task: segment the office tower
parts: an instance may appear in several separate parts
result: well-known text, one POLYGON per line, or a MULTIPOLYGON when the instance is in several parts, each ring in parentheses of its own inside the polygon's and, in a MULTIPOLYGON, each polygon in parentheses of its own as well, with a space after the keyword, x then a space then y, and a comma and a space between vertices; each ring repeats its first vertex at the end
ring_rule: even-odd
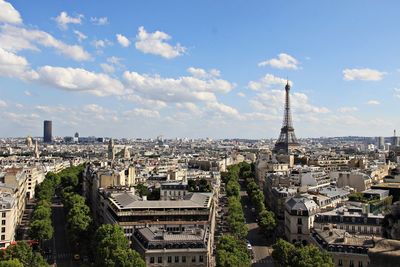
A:
POLYGON ((380 149, 384 149, 385 147, 384 137, 382 136, 381 136, 377 138, 378 140, 378 148, 380 149))
POLYGON ((292 120, 290 106, 290 96, 289 94, 290 90, 290 86, 288 81, 285 87, 285 100, 284 115, 283 124, 281 130, 280 135, 276 143, 275 142, 274 152, 280 153, 284 153, 286 154, 290 152, 291 150, 299 147, 299 144, 295 135, 292 120))
POLYGON ((44 129, 43 142, 46 143, 51 143, 52 141, 52 121, 44 121, 44 129))

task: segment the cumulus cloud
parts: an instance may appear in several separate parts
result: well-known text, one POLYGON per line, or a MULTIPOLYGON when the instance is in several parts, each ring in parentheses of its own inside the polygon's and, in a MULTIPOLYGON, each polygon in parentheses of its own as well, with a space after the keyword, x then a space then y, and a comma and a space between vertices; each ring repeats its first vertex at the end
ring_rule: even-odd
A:
POLYGON ((356 107, 341 107, 337 110, 341 113, 349 113, 357 111, 359 109, 356 107))
POLYGON ((91 17, 91 19, 90 19, 93 24, 96 25, 100 26, 109 24, 108 18, 106 17, 98 17, 100 18, 95 17, 91 17))
POLYGON ((186 110, 190 112, 192 114, 196 115, 200 115, 202 112, 199 107, 195 104, 190 102, 185 102, 183 103, 177 103, 176 106, 177 108, 186 110))
POLYGON ((158 111, 154 110, 139 108, 135 108, 135 109, 127 111, 124 112, 124 115, 128 117, 133 116, 151 118, 156 118, 160 117, 160 115, 158 111))
POLYGON ((152 54, 161 56, 168 59, 171 59, 184 54, 186 50, 186 48, 182 46, 178 43, 174 46, 167 43, 166 41, 170 40, 171 36, 163 32, 157 31, 152 33, 148 33, 142 25, 138 30, 138 35, 137 33, 135 47, 140 51, 147 54, 152 54))
POLYGON ((400 98, 400 88, 394 88, 394 97, 399 98, 400 98))
POLYGON ((4 108, 8 106, 8 105, 5 101, 0 99, 0 108, 4 108))
POLYGON ((124 85, 118 80, 112 78, 105 74, 92 72, 79 68, 67 68, 59 67, 45 66, 38 69, 37 72, 39 75, 39 81, 48 85, 69 91, 85 91, 98 96, 117 95, 121 95, 125 93, 124 85))
POLYGON ((361 69, 347 69, 343 70, 343 79, 347 81, 357 80, 370 81, 377 81, 382 80, 386 72, 382 72, 377 70, 367 68, 363 68, 361 69))
POLYGON ((125 96, 119 98, 128 101, 133 102, 137 104, 148 108, 155 109, 162 109, 166 107, 167 107, 167 103, 163 101, 144 98, 138 95, 132 93, 125 96))
POLYGON ((222 103, 216 102, 210 102, 206 104, 207 109, 215 112, 220 115, 223 115, 236 118, 239 119, 241 118, 240 114, 238 110, 232 107, 222 103))
POLYGON ((262 67, 263 66, 270 66, 274 68, 283 69, 298 69, 298 67, 299 63, 297 59, 292 56, 285 53, 280 53, 277 58, 274 58, 258 63, 258 66, 262 67))
POLYGON ((68 24, 81 24, 81 20, 84 16, 81 14, 79 14, 75 17, 71 17, 64 11, 62 11, 55 19, 56 22, 59 27, 64 30, 68 28, 68 24))
MULTIPOLYGON (((266 74, 266 75, 257 81, 251 81, 249 82, 247 87, 252 90, 259 91, 257 90, 268 89, 274 86, 283 87, 286 85, 287 81, 287 80, 273 75, 271 74, 266 74)), ((289 81, 289 84, 292 85, 292 83, 293 82, 289 81)))
POLYGON ((47 47, 54 48, 57 52, 77 61, 85 61, 91 59, 91 55, 87 52, 80 46, 76 45, 69 45, 55 38, 51 35, 43 31, 30 29, 8 25, 4 25, 0 27, 0 47, 11 52, 15 52, 26 49, 30 50, 39 51, 38 44, 47 47))
POLYGON ((208 78, 219 77, 220 75, 220 71, 216 69, 212 69, 208 71, 205 70, 201 68, 190 67, 187 69, 187 73, 188 72, 194 77, 202 79, 203 78, 208 78))
POLYGON ((24 79, 35 79, 37 75, 35 72, 30 69, 28 61, 23 57, 17 55, 13 53, 0 48, 0 75, 6 77, 24 79))
POLYGON ((104 72, 109 73, 114 73, 115 71, 115 67, 112 65, 105 63, 101 63, 100 66, 104 72))
POLYGON ((83 40, 87 39, 87 36, 81 32, 77 30, 74 30, 74 34, 75 34, 79 42, 81 42, 83 40))
POLYGON ((22 19, 18 11, 9 3, 3 0, 0 0, 0 11, 1 9, 0 16, 0 22, 15 24, 20 24, 22 23, 22 19))
POLYGON ((235 85, 225 80, 219 79, 200 79, 189 76, 185 76, 177 78, 163 78, 157 75, 140 74, 136 72, 130 72, 126 71, 123 75, 128 88, 146 97, 147 98, 159 100, 167 102, 183 102, 212 101, 216 101, 215 93, 219 92, 226 93, 232 90, 235 85))
POLYGON ((97 49, 104 48, 108 46, 112 45, 112 42, 106 39, 102 40, 93 40, 91 44, 97 49))
POLYGON ((128 47, 130 46, 130 42, 128 38, 121 34, 116 34, 116 37, 119 44, 124 47, 128 47))
POLYGON ((242 92, 238 92, 237 94, 238 96, 243 98, 247 96, 242 92))
MULTIPOLYGON (((249 101, 252 107, 259 110, 267 111, 272 114, 283 114, 284 101, 285 97, 285 90, 269 90, 264 92, 260 93, 254 98, 249 101)), ((292 111, 298 115, 317 114, 323 114, 331 112, 328 108, 315 106, 310 103, 307 95, 303 93, 296 92, 291 94, 291 105, 292 111)))
POLYGON ((371 105, 378 105, 381 103, 377 100, 369 100, 369 102, 368 100, 366 104, 371 105))

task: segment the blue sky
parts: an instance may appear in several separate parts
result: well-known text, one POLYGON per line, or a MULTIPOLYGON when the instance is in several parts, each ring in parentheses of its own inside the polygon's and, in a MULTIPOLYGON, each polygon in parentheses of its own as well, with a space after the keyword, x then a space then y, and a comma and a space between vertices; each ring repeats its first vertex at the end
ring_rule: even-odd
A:
POLYGON ((43 119, 53 119, 54 134, 60 136, 73 135, 77 130, 82 136, 153 137, 161 134, 167 137, 214 137, 272 138, 278 136, 282 121, 283 87, 287 76, 292 84, 292 107, 295 130, 298 137, 352 135, 389 136, 400 123, 397 108, 400 102, 400 65, 399 60, 400 22, 398 1, 167 1, 0 1, 0 109, 0 136, 41 136, 43 119))

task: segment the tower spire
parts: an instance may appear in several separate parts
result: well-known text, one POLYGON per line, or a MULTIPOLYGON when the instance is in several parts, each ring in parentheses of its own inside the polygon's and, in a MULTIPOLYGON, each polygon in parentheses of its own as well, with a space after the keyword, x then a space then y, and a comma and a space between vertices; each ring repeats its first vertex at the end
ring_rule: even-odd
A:
POLYGON ((287 83, 285 87, 285 97, 284 116, 281 130, 280 135, 276 143, 275 142, 274 152, 285 153, 289 153, 291 149, 295 148, 299 146, 299 144, 295 135, 292 121, 290 103, 290 91, 291 87, 287 78, 287 83))

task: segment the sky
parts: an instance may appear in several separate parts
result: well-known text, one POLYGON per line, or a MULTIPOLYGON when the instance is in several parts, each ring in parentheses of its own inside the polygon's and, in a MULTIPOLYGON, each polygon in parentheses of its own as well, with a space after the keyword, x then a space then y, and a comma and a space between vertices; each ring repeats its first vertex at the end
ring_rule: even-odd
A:
POLYGON ((43 132, 43 120, 53 120, 53 134, 57 136, 71 136, 77 131, 82 136, 138 137, 151 138, 161 135, 167 138, 181 137, 198 138, 278 138, 282 122, 284 99, 284 87, 288 79, 291 85, 292 116, 296 135, 300 137, 345 136, 353 135, 374 136, 392 136, 394 128, 400 128, 399 106, 400 102, 400 28, 400 1, 238 1, 234 0, 224 1, 112 1, 0 0, 0 137, 41 136, 43 132))

